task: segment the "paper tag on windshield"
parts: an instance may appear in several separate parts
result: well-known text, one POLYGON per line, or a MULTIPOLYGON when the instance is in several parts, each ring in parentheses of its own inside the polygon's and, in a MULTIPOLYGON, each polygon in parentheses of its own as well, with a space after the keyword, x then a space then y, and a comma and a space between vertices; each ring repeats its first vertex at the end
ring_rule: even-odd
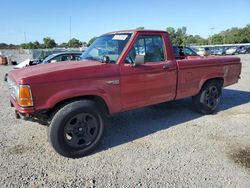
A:
POLYGON ((124 40, 129 36, 127 35, 114 35, 112 39, 113 40, 124 40))

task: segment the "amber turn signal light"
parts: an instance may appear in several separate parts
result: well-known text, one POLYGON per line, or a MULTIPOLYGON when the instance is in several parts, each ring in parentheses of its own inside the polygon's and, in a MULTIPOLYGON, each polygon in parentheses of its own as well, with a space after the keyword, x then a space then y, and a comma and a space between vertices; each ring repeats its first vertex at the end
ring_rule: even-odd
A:
POLYGON ((33 106, 33 101, 31 92, 30 87, 29 85, 20 85, 19 87, 19 91, 18 104, 23 107, 28 107, 33 106))

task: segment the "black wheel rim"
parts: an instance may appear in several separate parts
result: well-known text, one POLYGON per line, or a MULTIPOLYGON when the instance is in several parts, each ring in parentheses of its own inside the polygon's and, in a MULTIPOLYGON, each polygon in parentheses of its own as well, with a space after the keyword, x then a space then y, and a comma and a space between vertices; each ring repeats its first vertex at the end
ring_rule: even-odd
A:
POLYGON ((96 117, 89 113, 81 113, 74 116, 67 121, 64 130, 64 138, 67 144, 72 147, 77 148, 84 148, 92 144, 96 138, 98 134, 99 128, 99 123, 96 117))
POLYGON ((219 98, 220 94, 216 86, 211 86, 211 88, 210 86, 206 92, 205 97, 205 98, 207 106, 212 109, 216 107, 217 106, 219 102, 219 98))

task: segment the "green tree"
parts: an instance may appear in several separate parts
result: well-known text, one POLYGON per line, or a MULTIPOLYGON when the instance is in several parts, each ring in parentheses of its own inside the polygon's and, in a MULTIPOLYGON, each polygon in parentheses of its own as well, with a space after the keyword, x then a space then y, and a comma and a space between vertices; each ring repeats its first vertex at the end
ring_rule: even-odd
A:
POLYGON ((36 40, 33 44, 35 48, 36 49, 37 49, 41 48, 41 44, 37 41, 36 40))
POLYGON ((175 29, 172 27, 168 27, 166 30, 169 34, 170 39, 172 43, 172 44, 176 45, 177 44, 176 39, 175 29))
POLYGON ((45 48, 51 48, 56 47, 56 45, 55 40, 50 38, 51 37, 45 37, 43 40, 45 48))
POLYGON ((137 27, 136 30, 144 30, 146 28, 144 27, 137 27))
POLYGON ((78 39, 74 38, 73 38, 69 40, 67 44, 67 47, 77 48, 82 46, 82 44, 78 39))
POLYGON ((65 48, 67 47, 67 43, 64 42, 59 45, 57 46, 65 48))
POLYGON ((87 46, 89 46, 95 41, 97 37, 92 37, 94 38, 91 38, 88 42, 87 46))
POLYGON ((35 47, 34 43, 30 42, 29 43, 25 43, 21 44, 21 48, 26 49, 36 49, 36 45, 35 47))
POLYGON ((212 44, 231 44, 246 43, 250 43, 250 23, 243 28, 231 27, 233 28, 228 29, 217 34, 215 34, 209 38, 212 44))
POLYGON ((220 34, 216 34, 212 36, 211 36, 209 40, 211 41, 211 44, 223 44, 224 42, 224 36, 220 34))
POLYGON ((181 46, 185 46, 186 45, 186 41, 187 35, 186 34, 187 28, 185 27, 181 27, 183 28, 178 28, 176 32, 176 39, 177 45, 181 46))
POLYGON ((0 43, 0 49, 16 49, 20 46, 19 45, 9 44, 4 43, 0 43))
POLYGON ((21 45, 20 43, 20 47, 23 49, 28 49, 26 47, 26 43, 22 43, 21 45))
POLYGON ((81 44, 85 47, 88 45, 86 41, 85 41, 81 44))
POLYGON ((173 27, 169 27, 165 30, 169 33, 170 39, 172 43, 173 44, 179 46, 184 46, 186 45, 187 35, 186 33, 187 29, 186 27, 179 28, 178 27, 176 31, 173 27))
POLYGON ((248 24, 248 25, 239 31, 238 35, 239 37, 237 42, 240 43, 250 43, 250 24, 248 24))
POLYGON ((170 39, 173 45, 181 46, 192 45, 204 45, 208 44, 208 40, 201 37, 202 36, 196 35, 188 35, 187 32, 187 28, 185 27, 178 28, 176 29, 172 27, 169 27, 165 29, 169 34, 170 39))

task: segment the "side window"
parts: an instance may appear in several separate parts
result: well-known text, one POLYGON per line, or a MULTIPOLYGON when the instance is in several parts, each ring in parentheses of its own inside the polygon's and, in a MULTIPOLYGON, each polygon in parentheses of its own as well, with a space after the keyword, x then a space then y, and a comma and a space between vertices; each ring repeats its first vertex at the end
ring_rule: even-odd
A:
POLYGON ((68 55, 62 55, 61 57, 61 61, 69 61, 70 59, 70 55, 66 54, 68 55))
POLYGON ((144 55, 145 62, 158 62, 163 61, 165 60, 164 53, 164 45, 162 37, 159 35, 141 35, 134 44, 127 57, 126 58, 126 63, 133 63, 136 55, 144 55))
POLYGON ((70 60, 70 56, 67 54, 63 55, 59 55, 50 60, 50 62, 56 62, 65 61, 69 61, 70 60))
POLYGON ((61 56, 57 56, 53 58, 49 61, 51 62, 54 63, 52 62, 56 62, 60 61, 61 57, 60 59, 61 56))
POLYGON ((193 52, 190 48, 186 47, 184 49, 184 54, 187 56, 195 56, 196 55, 195 52, 193 52))
POLYGON ((70 61, 74 61, 79 60, 79 56, 78 58, 77 54, 70 54, 70 58, 69 59, 70 61))
POLYGON ((173 46, 174 53, 175 57, 179 57, 180 55, 180 51, 178 47, 177 46, 173 46))

